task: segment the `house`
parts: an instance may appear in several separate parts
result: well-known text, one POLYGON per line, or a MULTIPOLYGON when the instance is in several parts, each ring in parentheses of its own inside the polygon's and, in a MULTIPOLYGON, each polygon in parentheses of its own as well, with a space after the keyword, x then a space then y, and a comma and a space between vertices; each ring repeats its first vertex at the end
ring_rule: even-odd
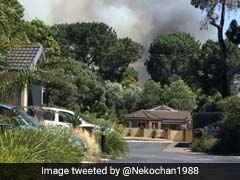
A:
POLYGON ((169 140, 178 141, 188 141, 188 142, 192 141, 192 119, 191 112, 187 111, 182 111, 174 109, 164 105, 162 105, 155 108, 147 110, 141 110, 125 115, 123 119, 126 129, 125 136, 147 137, 151 137, 151 134, 154 128, 157 133, 157 138, 161 138, 169 140))
MULTIPOLYGON (((7 58, 10 71, 11 70, 28 70, 32 71, 36 70, 38 64, 41 63, 45 63, 46 59, 43 46, 41 45, 27 45, 20 47, 11 49, 8 54, 7 58)), ((43 103, 43 87, 39 84, 34 84, 36 85, 32 85, 29 87, 25 86, 25 88, 20 92, 19 93, 15 99, 12 99, 9 103, 13 104, 17 106, 40 105, 44 104, 43 103)))

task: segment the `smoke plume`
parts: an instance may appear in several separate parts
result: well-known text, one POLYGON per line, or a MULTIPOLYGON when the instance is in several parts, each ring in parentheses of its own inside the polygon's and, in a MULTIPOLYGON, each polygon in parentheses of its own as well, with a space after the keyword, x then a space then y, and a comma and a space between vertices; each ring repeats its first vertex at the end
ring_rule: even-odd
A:
MULTIPOLYGON (((119 37, 129 37, 141 43, 148 49, 149 45, 153 39, 160 35, 175 32, 188 32, 194 37, 202 42, 214 37, 212 28, 207 31, 200 31, 201 12, 190 5, 190 0, 55 0, 52 5, 52 13, 49 20, 53 23, 80 22, 104 22, 115 29, 119 37)), ((143 58, 133 65, 140 71, 140 80, 143 81, 148 78, 143 62, 145 58, 143 58)))

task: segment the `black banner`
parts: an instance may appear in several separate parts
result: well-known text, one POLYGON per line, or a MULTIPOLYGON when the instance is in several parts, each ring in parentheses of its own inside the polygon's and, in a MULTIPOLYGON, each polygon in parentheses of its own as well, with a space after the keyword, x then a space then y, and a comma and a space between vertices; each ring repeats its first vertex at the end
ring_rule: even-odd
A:
POLYGON ((0 179, 7 180, 46 180, 56 180, 54 179, 67 180, 83 179, 92 180, 137 180, 157 180, 162 179, 167 180, 171 180, 175 179, 180 180, 211 180, 240 180, 240 163, 230 164, 173 164, 169 163, 165 164, 156 163, 152 164, 138 164, 100 163, 98 164, 0 164, 0 179))

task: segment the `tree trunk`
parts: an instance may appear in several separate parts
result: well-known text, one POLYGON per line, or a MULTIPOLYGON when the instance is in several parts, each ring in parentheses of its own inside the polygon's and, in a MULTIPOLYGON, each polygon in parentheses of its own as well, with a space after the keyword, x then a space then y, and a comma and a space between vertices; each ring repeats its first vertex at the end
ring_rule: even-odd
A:
POLYGON ((224 0, 222 4, 222 8, 220 24, 217 29, 218 31, 218 39, 221 50, 220 55, 221 55, 222 67, 222 73, 221 71, 222 79, 222 95, 223 97, 227 97, 231 95, 230 88, 230 84, 228 74, 227 56, 227 51, 225 43, 223 37, 223 30, 225 18, 225 7, 226 5, 224 0))
POLYGON ((222 77, 222 95, 223 97, 227 97, 230 96, 230 84, 228 74, 227 57, 227 51, 225 43, 223 37, 223 30, 222 28, 218 28, 218 38, 219 44, 221 48, 221 52, 220 52, 222 64, 222 72, 220 72, 220 73, 222 77))

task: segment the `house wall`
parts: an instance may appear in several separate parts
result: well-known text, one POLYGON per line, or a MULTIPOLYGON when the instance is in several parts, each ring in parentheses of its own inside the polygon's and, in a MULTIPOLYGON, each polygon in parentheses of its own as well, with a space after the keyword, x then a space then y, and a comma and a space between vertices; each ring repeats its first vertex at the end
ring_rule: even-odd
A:
POLYGON ((170 135, 169 140, 180 142, 181 141, 185 141, 185 131, 183 130, 170 130, 170 135))
POLYGON ((25 86, 21 93, 20 106, 24 106, 22 107, 27 106, 28 106, 28 92, 27 85, 25 85, 25 86))
MULTIPOLYGON (((148 129, 134 128, 125 128, 124 132, 124 136, 127 137, 146 137, 151 138, 152 129, 148 129)), ((164 138, 164 130, 160 129, 156 129, 157 134, 156 138, 164 138)))
POLYGON ((157 134, 156 138, 163 138, 169 140, 180 142, 184 141, 189 142, 193 141, 192 140, 192 121, 191 119, 187 119, 186 122, 186 129, 181 130, 180 128, 179 130, 173 129, 171 127, 176 124, 163 124, 159 121, 153 120, 155 121, 143 120, 125 120, 125 125, 127 124, 130 126, 125 129, 124 135, 130 137, 147 137, 147 138, 151 137, 152 129, 153 129, 152 126, 153 121, 155 124, 157 121, 157 130, 156 128, 157 134), (140 121, 142 121, 146 122, 146 128, 142 129, 138 127, 138 123, 140 121))

